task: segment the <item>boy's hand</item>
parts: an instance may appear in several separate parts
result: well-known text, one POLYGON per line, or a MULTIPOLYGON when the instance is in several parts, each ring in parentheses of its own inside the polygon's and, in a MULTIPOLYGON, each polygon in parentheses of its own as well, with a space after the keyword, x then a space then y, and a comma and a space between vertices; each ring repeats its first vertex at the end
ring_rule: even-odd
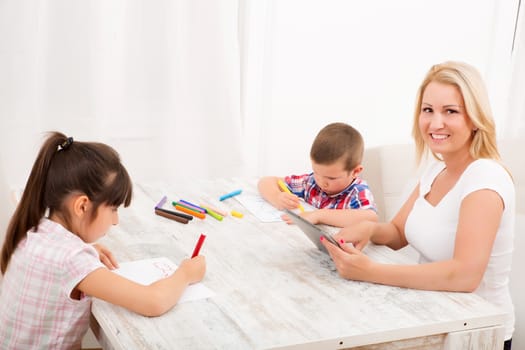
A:
POLYGON ((106 247, 100 244, 96 243, 97 244, 93 244, 93 246, 97 251, 98 252, 100 261, 109 269, 112 270, 119 267, 116 259, 110 250, 106 247))
MULTIPOLYGON (((319 217, 320 210, 315 210, 313 211, 303 212, 299 214, 301 217, 313 224, 317 224, 320 222, 319 217)), ((283 221, 284 221, 288 224, 293 224, 293 222, 287 214, 283 214, 281 217, 283 221)))
POLYGON ((286 209, 295 209, 299 207, 300 201, 299 197, 293 194, 284 192, 280 192, 277 198, 277 209, 281 210, 286 209))

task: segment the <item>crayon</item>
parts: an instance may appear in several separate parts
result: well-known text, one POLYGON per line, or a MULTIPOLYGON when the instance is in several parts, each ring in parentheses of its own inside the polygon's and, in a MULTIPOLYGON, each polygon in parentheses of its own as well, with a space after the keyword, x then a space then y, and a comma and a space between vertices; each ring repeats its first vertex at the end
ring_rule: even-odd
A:
POLYGON ((206 204, 202 204, 201 202, 200 207, 202 207, 208 211, 208 209, 215 212, 224 217, 228 215, 228 212, 213 206, 206 204))
POLYGON ((192 203, 181 199, 180 201, 179 199, 179 203, 183 204, 183 205, 191 207, 189 208, 191 209, 195 209, 200 212, 205 213, 206 211, 205 209, 200 206, 198 206, 192 203))
POLYGON ((241 194, 242 190, 240 189, 238 190, 236 190, 221 196, 219 199, 221 201, 223 201, 224 200, 240 194, 241 194))
POLYGON ((178 210, 193 216, 195 216, 201 219, 205 219, 205 214, 196 211, 188 208, 179 204, 175 204, 175 208, 178 210))
MULTIPOLYGON (((193 207, 183 203, 174 201, 173 200, 172 205, 175 207, 181 207, 188 210, 184 211, 192 215, 195 213, 196 214, 200 214, 204 215, 205 211, 205 210, 201 212, 199 209, 193 207)), ((199 218, 199 215, 195 215, 193 216, 198 216, 199 218)))
POLYGON ((189 220, 166 212, 158 209, 155 209, 155 214, 172 220, 185 224, 186 224, 190 221, 189 220))
POLYGON ((206 235, 202 234, 201 234, 197 242, 192 254, 191 258, 193 258, 199 254, 201 248, 205 238, 206 238, 206 235))
POLYGON ((160 208, 163 206, 167 199, 167 196, 163 196, 161 200, 159 201, 155 207, 155 209, 160 208))
POLYGON ((178 212, 177 212, 162 208, 155 208, 156 210, 161 211, 168 214, 178 216, 187 220, 192 220, 193 218, 193 216, 185 214, 178 212))
POLYGON ((238 218, 242 218, 243 216, 243 214, 234 210, 232 210, 231 213, 231 215, 238 218))
POLYGON ((206 213, 218 220, 221 221, 222 221, 223 218, 224 217, 207 207, 204 207, 206 211, 206 213))

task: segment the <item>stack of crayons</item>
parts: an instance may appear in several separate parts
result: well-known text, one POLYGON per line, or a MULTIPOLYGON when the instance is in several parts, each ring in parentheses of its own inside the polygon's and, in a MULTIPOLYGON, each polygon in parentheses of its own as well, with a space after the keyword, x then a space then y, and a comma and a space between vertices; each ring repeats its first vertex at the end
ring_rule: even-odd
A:
POLYGON ((186 224, 191 220, 193 219, 193 216, 177 212, 162 208, 168 197, 164 196, 155 207, 155 214, 159 215, 164 217, 181 223, 186 224))
POLYGON ((205 219, 205 215, 206 213, 205 209, 184 200, 180 200, 178 201, 173 201, 172 204, 175 208, 177 210, 190 215, 197 217, 201 219, 205 219))
MULTIPOLYGON (((195 217, 202 219, 205 219, 206 215, 207 214, 220 221, 222 221, 224 216, 229 214, 225 211, 207 204, 203 204, 197 205, 185 200, 173 201, 172 204, 176 211, 166 209, 162 208, 167 200, 167 196, 164 196, 155 207, 155 214, 186 224, 195 217)), ((241 218, 243 214, 232 210, 232 216, 241 218)))

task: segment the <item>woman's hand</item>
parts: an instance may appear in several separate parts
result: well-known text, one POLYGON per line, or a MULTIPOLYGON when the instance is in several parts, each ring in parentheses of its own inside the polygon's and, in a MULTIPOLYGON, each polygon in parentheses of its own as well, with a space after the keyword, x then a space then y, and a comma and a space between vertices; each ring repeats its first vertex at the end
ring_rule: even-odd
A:
POLYGON ((116 259, 110 250, 106 247, 100 244, 96 243, 97 244, 93 244, 93 246, 97 251, 98 252, 100 261, 109 269, 112 270, 119 267, 116 259))
POLYGON ((366 246, 372 236, 375 223, 371 221, 362 221, 354 225, 345 227, 341 229, 338 233, 333 236, 338 241, 342 240, 346 242, 352 243, 356 249, 361 250, 366 246))
POLYGON ((350 243, 346 243, 342 240, 338 240, 340 244, 341 248, 329 242, 328 240, 321 236, 321 242, 326 248, 335 264, 335 266, 340 276, 346 279, 365 281, 368 274, 373 264, 373 263, 366 255, 356 248, 350 243))

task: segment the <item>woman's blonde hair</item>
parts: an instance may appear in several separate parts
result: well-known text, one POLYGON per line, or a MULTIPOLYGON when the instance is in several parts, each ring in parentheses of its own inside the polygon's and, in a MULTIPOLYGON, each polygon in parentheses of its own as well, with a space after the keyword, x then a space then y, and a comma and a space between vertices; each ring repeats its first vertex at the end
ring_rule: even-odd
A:
MULTIPOLYGON (((422 98, 424 91, 430 82, 452 85, 458 88, 463 98, 465 107, 466 113, 472 122, 475 128, 472 134, 472 141, 470 147, 470 155, 475 159, 486 158, 500 160, 500 156, 497 147, 495 125, 492 115, 488 95, 482 78, 477 69, 468 64, 461 62, 448 61, 443 63, 432 66, 426 75, 418 90, 414 115, 412 133, 416 147, 416 159, 419 164, 424 156, 428 154, 429 149, 419 128, 419 117, 421 112, 422 98)), ((441 159, 438 155, 432 152, 432 155, 437 159, 441 159)))

